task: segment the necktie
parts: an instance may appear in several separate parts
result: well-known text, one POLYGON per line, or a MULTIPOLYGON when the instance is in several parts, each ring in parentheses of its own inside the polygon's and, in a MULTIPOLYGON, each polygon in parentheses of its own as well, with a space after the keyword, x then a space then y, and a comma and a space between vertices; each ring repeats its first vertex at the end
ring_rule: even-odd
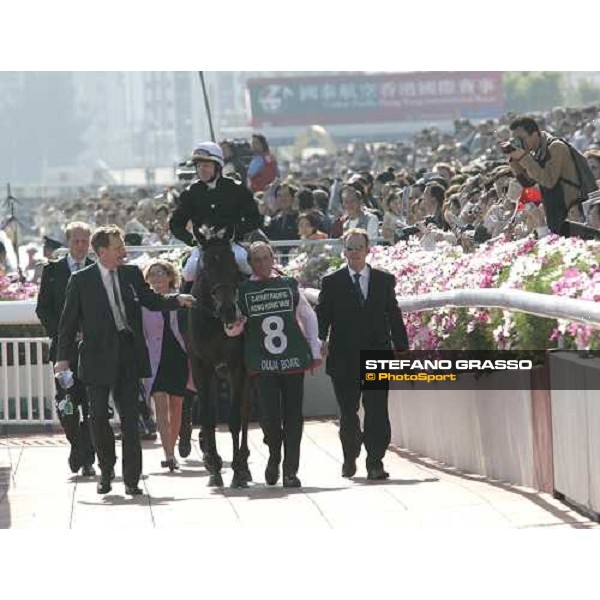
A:
POLYGON ((75 262, 74 265, 74 270, 75 272, 79 271, 82 267, 82 263, 78 262, 75 262))
POLYGON ((117 312, 117 316, 121 323, 117 323, 117 329, 120 331, 124 329, 128 329, 124 311, 122 306, 119 300, 119 295, 117 289, 117 278, 116 271, 110 271, 114 301, 117 312))
POLYGON ((360 274, 356 272, 353 276, 354 282, 357 292, 360 306, 363 307, 365 303, 365 297, 364 297, 360 283, 360 274))

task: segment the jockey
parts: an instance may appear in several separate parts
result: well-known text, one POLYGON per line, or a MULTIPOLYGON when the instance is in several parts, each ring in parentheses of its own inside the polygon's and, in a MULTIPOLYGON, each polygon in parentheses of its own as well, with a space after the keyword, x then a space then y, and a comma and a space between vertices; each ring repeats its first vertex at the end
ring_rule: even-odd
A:
MULTIPOLYGON (((222 175, 224 160, 222 149, 215 142, 202 142, 195 147, 192 157, 199 179, 181 193, 178 206, 174 211, 169 222, 170 229, 174 236, 190 246, 195 245, 194 237, 187 227, 190 220, 194 228, 200 229, 204 226, 217 230, 224 228, 232 235, 232 248, 240 271, 248 276, 251 272, 247 259, 247 253, 245 248, 238 243, 245 235, 261 227, 261 218, 252 194, 246 186, 222 175)), ((201 248, 195 247, 184 268, 184 277, 188 282, 194 279, 198 263, 201 258, 201 248)))

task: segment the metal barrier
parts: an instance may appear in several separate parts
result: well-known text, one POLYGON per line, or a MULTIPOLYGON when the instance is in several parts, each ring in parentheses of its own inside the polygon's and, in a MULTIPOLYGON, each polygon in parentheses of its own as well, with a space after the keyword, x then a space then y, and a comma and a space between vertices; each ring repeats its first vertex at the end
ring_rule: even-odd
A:
MULTIPOLYGON (((329 238, 318 240, 301 240, 297 239, 291 240, 272 240, 268 243, 275 248, 284 247, 296 247, 300 245, 316 246, 331 245, 341 245, 343 239, 339 238, 329 238)), ((176 250, 189 249, 193 248, 182 243, 175 243, 177 244, 165 245, 126 246, 126 252, 146 252, 150 253, 159 252, 168 252, 176 250)), ((66 256, 68 248, 61 248, 56 251, 56 257, 66 256)), ((90 256, 95 256, 93 252, 90 252, 90 256)), ((377 240, 376 243, 378 243, 382 240, 377 240)))
MULTIPOLYGON (((397 297, 398 302, 403 312, 417 312, 445 307, 490 308, 497 308, 511 311, 522 312, 542 317, 567 320, 581 323, 600 328, 600 304, 589 301, 510 289, 465 289, 434 293, 410 297, 397 297)), ((304 290, 309 302, 316 304, 318 298, 319 290, 313 289, 304 290)))
MULTIPOLYGON (((277 256, 281 259, 290 259, 297 255, 294 251, 285 253, 278 250, 280 248, 291 248, 295 249, 300 246, 339 246, 341 251, 342 242, 341 238, 330 238, 321 240, 277 240, 269 241, 269 243, 275 250, 277 256)), ((192 248, 182 243, 178 243, 169 245, 131 246, 126 246, 126 251, 129 252, 154 254, 164 252, 171 252, 177 250, 190 249, 192 248)), ((56 257, 64 257, 68 251, 67 247, 56 250, 56 257)), ((90 251, 90 256, 95 257, 94 253, 90 251)), ((376 245, 383 240, 376 240, 376 245)))
POLYGON ((0 338, 0 424, 50 424, 58 421, 54 402, 55 390, 51 363, 44 362, 45 348, 50 341, 46 338, 0 338))

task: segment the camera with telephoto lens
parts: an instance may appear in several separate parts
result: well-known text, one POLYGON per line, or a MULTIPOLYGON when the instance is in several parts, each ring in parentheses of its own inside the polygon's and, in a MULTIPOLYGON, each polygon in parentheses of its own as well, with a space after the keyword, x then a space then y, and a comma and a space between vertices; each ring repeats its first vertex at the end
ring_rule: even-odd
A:
POLYGON ((500 144, 501 151, 505 154, 509 154, 514 151, 520 149, 524 149, 524 145, 521 139, 517 137, 513 137, 507 142, 500 144))
POLYGON ((184 160, 178 164, 176 171, 176 175, 179 182, 190 182, 197 177, 196 169, 194 163, 190 160, 184 160))

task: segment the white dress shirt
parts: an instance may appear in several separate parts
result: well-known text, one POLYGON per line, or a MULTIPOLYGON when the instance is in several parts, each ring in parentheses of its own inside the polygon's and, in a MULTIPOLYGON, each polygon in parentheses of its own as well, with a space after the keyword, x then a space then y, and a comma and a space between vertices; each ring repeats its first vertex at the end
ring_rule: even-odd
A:
MULTIPOLYGON (((369 284, 370 274, 370 269, 369 265, 365 265, 365 266, 360 272, 360 277, 359 281, 362 293, 366 302, 368 295, 369 284)), ((348 265, 348 269, 353 286, 355 284, 355 280, 354 276, 357 272, 352 269, 348 265)))
MULTIPOLYGON (((119 311, 115 303, 113 292, 113 286, 111 272, 98 261, 98 265, 104 287, 107 293, 109 302, 117 330, 121 331, 129 328, 126 322, 122 319, 119 311)), ((123 318, 126 318, 124 305, 117 271, 115 269, 116 281, 116 287, 120 305, 123 312, 123 318)))
POLYGON ((70 253, 68 253, 67 256, 67 262, 71 273, 75 272, 75 271, 83 269, 86 265, 85 264, 86 259, 84 258, 81 262, 77 263, 70 253), (76 264, 79 264, 79 269, 76 268, 76 264))

